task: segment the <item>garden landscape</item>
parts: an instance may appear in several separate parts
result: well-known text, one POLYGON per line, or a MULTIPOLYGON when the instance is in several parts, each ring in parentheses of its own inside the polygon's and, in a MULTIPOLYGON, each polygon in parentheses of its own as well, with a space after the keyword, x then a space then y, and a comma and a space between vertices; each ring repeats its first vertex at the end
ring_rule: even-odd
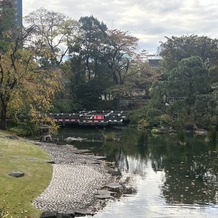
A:
POLYGON ((0 7, 0 185, 0 217, 19 217, 23 218, 93 216, 97 218, 126 217, 182 217, 218 217, 218 148, 217 144, 218 118, 218 39, 203 35, 194 34, 165 36, 165 41, 160 43, 158 53, 152 55, 145 49, 139 49, 139 39, 126 31, 111 28, 94 16, 82 16, 79 20, 68 17, 63 13, 48 10, 44 8, 37 9, 23 18, 24 24, 17 22, 16 4, 11 0, 0 0, 0 7), (42 132, 45 128, 49 137, 42 138, 42 132))

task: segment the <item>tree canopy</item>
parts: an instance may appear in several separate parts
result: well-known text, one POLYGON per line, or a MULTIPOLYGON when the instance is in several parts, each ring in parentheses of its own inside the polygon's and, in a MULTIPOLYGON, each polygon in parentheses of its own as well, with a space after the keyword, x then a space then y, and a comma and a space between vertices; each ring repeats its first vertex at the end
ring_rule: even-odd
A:
POLYGON ((206 64, 209 69, 212 67, 217 64, 218 52, 217 50, 218 46, 218 40, 216 39, 212 39, 206 36, 188 35, 187 35, 179 37, 175 36, 170 37, 166 37, 166 42, 161 44, 161 56, 163 57, 164 61, 164 68, 169 71, 170 70, 177 66, 178 62, 185 58, 187 58, 193 56, 197 56, 201 57, 204 63, 206 64))
POLYGON ((0 5, 0 60, 0 104, 1 119, 0 128, 6 128, 6 120, 9 116, 20 122, 17 115, 24 113, 32 123, 40 122, 40 114, 45 114, 52 111, 68 112, 83 109, 124 109, 131 110, 140 107, 139 116, 135 116, 138 121, 151 125, 161 126, 166 125, 176 127, 178 122, 207 127, 217 125, 218 67, 218 40, 203 36, 191 35, 166 37, 166 42, 161 44, 162 65, 158 68, 151 68, 146 60, 147 56, 146 52, 140 52, 137 38, 124 31, 116 29, 109 29, 105 23, 92 16, 84 16, 77 21, 62 14, 41 8, 31 13, 25 17, 27 27, 22 29, 16 25, 16 16, 12 1, 1 0, 0 5))
POLYGON ((34 30, 31 35, 30 40, 31 45, 37 52, 37 59, 43 68, 55 67, 59 67, 63 60, 68 54, 69 44, 74 37, 74 33, 77 28, 77 22, 74 20, 69 18, 64 14, 46 10, 46 9, 41 8, 27 15, 25 19, 28 25, 32 26, 33 30, 34 30))
POLYGON ((57 72, 52 72, 48 73, 48 71, 40 70, 34 60, 34 52, 32 51, 20 48, 17 48, 15 43, 11 43, 11 46, 6 53, 0 55, 0 101, 1 109, 0 107, 1 116, 0 129, 6 129, 6 120, 8 116, 16 118, 15 117, 20 114, 31 117, 35 113, 43 113, 48 112, 52 104, 52 100, 56 92, 60 90, 60 79, 57 72))
POLYGON ((145 110, 145 119, 149 120, 149 122, 159 126, 164 125, 172 126, 176 128, 186 126, 189 124, 195 126, 209 128, 217 125, 217 121, 216 117, 217 111, 216 104, 217 106, 217 89, 215 84, 217 73, 217 39, 213 39, 203 36, 190 35, 190 36, 173 37, 169 38, 167 36, 167 41, 161 45, 162 49, 161 55, 163 56, 162 74, 151 87, 150 92, 150 102, 145 110))

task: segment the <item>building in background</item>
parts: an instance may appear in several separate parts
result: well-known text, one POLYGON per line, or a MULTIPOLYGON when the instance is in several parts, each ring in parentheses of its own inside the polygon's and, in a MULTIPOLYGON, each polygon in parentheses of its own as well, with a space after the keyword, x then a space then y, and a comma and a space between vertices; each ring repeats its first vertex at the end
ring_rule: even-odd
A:
POLYGON ((22 12, 22 0, 13 0, 15 1, 14 4, 15 2, 16 14, 17 24, 21 26, 22 26, 22 15, 23 17, 22 12))
POLYGON ((150 67, 153 68, 159 68, 161 66, 161 62, 163 58, 158 54, 148 54, 147 56, 147 60, 149 64, 150 67))

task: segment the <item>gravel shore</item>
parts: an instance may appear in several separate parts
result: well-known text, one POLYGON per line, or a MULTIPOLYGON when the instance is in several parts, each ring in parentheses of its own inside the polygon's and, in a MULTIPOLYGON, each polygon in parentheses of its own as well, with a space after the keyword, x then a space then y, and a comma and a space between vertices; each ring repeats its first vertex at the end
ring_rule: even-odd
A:
POLYGON ((52 163, 53 168, 53 172, 52 179, 49 185, 44 192, 37 197, 33 203, 35 207, 43 211, 48 211, 62 213, 69 213, 69 211, 74 211, 80 209, 86 209, 93 205, 95 199, 95 195, 97 191, 104 187, 104 185, 112 181, 112 176, 107 172, 106 167, 106 161, 103 161, 104 157, 95 156, 91 154, 86 150, 79 150, 71 145, 58 145, 49 143, 45 143, 33 142, 35 144, 42 147, 50 156, 50 163, 52 163))

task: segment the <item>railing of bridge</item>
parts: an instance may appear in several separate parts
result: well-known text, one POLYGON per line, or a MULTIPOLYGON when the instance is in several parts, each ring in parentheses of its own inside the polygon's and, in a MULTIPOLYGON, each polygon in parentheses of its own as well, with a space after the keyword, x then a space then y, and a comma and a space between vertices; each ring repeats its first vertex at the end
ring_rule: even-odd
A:
POLYGON ((48 116, 54 119, 56 123, 60 124, 61 125, 72 124, 77 125, 96 126, 105 126, 118 125, 122 125, 128 123, 128 119, 125 111, 81 111, 80 112, 74 113, 52 113, 48 114, 48 116))

